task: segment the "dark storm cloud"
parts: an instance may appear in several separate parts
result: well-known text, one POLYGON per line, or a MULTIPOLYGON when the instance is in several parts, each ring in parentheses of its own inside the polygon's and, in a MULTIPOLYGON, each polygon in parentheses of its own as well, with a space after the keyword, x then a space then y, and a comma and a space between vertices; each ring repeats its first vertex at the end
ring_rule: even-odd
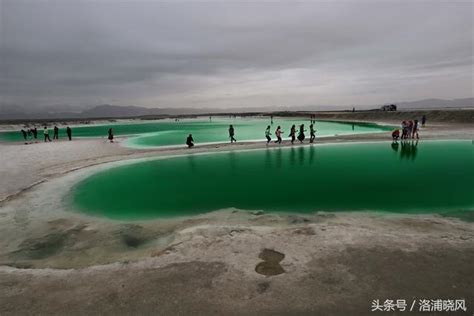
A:
POLYGON ((48 104, 52 103, 91 104, 103 102, 152 106, 199 106, 315 104, 348 104, 384 102, 392 100, 438 97, 451 98, 472 96, 472 2, 421 2, 411 1, 280 3, 210 3, 134 1, 126 2, 98 1, 35 1, 1 0, 1 39, 0 92, 4 103, 48 104))

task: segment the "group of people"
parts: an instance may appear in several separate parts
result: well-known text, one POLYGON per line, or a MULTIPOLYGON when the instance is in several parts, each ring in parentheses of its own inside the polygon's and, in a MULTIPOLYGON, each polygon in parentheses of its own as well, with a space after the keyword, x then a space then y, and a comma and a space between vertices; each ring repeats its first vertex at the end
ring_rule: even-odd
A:
MULTIPOLYGON (((26 129, 21 129, 21 132, 25 142, 25 144, 28 144, 28 142, 33 141, 37 142, 38 135, 38 131, 36 127, 32 128, 26 129)), ((49 128, 46 126, 44 126, 43 131, 44 142, 50 142, 52 141, 49 135, 49 128)), ((53 140, 59 140, 59 128, 56 126, 54 126, 53 131, 53 140)), ((72 140, 72 131, 71 129, 68 125, 66 128, 66 133, 69 140, 72 140)))
MULTIPOLYGON (((32 128, 20 129, 26 145, 27 144, 32 141, 37 142, 38 136, 38 131, 36 127, 32 128)), ((44 126, 43 131, 44 142, 51 142, 50 133, 48 126, 44 126)), ((59 140, 59 128, 56 126, 54 126, 53 131, 53 140, 59 140)), ((110 142, 114 143, 114 138, 113 129, 109 128, 108 132, 108 136, 107 138, 110 142)), ((70 142, 72 139, 72 130, 68 125, 66 128, 66 134, 70 142)))
MULTIPOLYGON (((293 145, 297 138, 302 144, 306 137, 305 132, 307 131, 302 123, 299 127, 299 132, 297 137, 296 134, 296 125, 291 125, 289 136, 293 145)), ((309 142, 313 143, 316 137, 315 120, 311 117, 310 131, 310 135, 309 142)), ((277 139, 273 142, 280 144, 282 143, 282 136, 284 132, 282 131, 281 126, 278 126, 275 131, 275 135, 277 139)), ((228 134, 229 134, 230 142, 233 143, 237 141, 235 137, 235 130, 233 125, 229 125, 228 134)), ((272 141, 271 134, 272 136, 271 129, 271 125, 268 125, 265 131, 265 137, 267 141, 267 145, 272 141)), ((186 140, 186 145, 190 148, 194 146, 194 140, 192 134, 189 134, 186 140)), ((272 118, 272 124, 273 122, 273 116, 272 118)))
MULTIPOLYGON (((305 138, 306 138, 305 133, 307 131, 304 127, 304 123, 299 126, 299 132, 297 137, 296 134, 296 125, 293 124, 290 129, 289 135, 287 136, 291 138, 291 143, 294 144, 294 142, 297 138, 302 144, 305 138)), ((281 126, 278 126, 276 130, 275 131, 275 135, 278 139, 274 142, 280 144, 281 144, 282 140, 282 137, 281 137, 284 132, 281 130, 281 126)), ((313 120, 311 120, 310 129, 310 137, 309 142, 312 143, 314 142, 315 138, 316 131, 314 127, 313 120)), ((270 129, 271 131, 271 127, 272 126, 268 125, 265 131, 265 136, 267 140, 267 144, 269 144, 272 140, 270 136, 271 134, 270 129)))
POLYGON ((21 132, 24 139, 25 143, 26 144, 34 139, 35 141, 37 140, 38 132, 37 128, 35 126, 34 128, 30 128, 26 130, 25 129, 21 129, 21 132))
MULTIPOLYGON (((419 122, 416 118, 415 120, 404 120, 401 124, 401 136, 400 133, 400 129, 395 129, 392 133, 392 137, 393 141, 398 141, 399 138, 403 140, 410 139, 419 139, 419 122)), ((306 137, 305 132, 307 132, 303 123, 300 125, 298 134, 296 137, 297 131, 296 126, 294 123, 290 128, 289 137, 292 145, 297 138, 302 144, 306 137)), ((32 128, 21 130, 26 145, 30 141, 34 140, 36 141, 38 137, 38 131, 36 127, 32 128)), ((309 142, 313 143, 316 137, 315 118, 312 114, 309 129, 310 135, 309 142)), ((275 133, 276 139, 274 143, 281 144, 283 132, 281 126, 277 126, 275 133)), ((232 143, 236 142, 235 133, 235 129, 231 123, 228 130, 230 141, 232 143)), ((268 125, 265 130, 265 137, 267 141, 267 146, 272 140, 271 125, 268 125)), ((43 132, 44 142, 51 142, 48 126, 44 126, 43 132)), ((192 134, 189 134, 186 140, 186 145, 190 148, 194 146, 194 140, 192 134)), ((54 125, 53 132, 53 140, 59 140, 59 128, 54 125)), ((109 127, 108 134, 108 140, 113 143, 114 139, 113 129, 109 127)), ((72 140, 72 130, 68 125, 66 128, 66 133, 69 140, 72 140)), ((426 122, 426 117, 424 114, 421 119, 421 126, 425 126, 426 122)), ((273 123, 273 115, 271 118, 271 123, 273 123)))
MULTIPOLYGON (((400 137, 401 140, 414 139, 419 139, 419 121, 416 119, 412 120, 405 120, 401 122, 401 136, 400 133, 400 129, 395 129, 392 133, 392 137, 393 141, 397 141, 400 137)), ((425 127, 426 121, 426 117, 424 114, 421 119, 421 126, 425 127)))

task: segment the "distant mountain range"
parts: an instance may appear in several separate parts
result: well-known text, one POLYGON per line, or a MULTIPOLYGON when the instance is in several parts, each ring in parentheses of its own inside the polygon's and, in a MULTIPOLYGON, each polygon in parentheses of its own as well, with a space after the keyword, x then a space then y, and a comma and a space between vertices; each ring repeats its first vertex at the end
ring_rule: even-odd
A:
MULTIPOLYGON (((122 106, 103 104, 105 105, 74 107, 76 106, 64 105, 38 106, 32 107, 17 105, 0 105, 0 120, 41 119, 70 119, 103 118, 123 118, 130 117, 178 115, 191 114, 220 113, 258 112, 269 111, 269 107, 237 108, 149 108, 135 106, 122 106)), ((439 99, 429 99, 407 102, 386 102, 397 104, 400 110, 421 109, 458 108, 474 107, 474 98, 464 98, 462 99, 447 100, 439 99)), ((309 106, 286 106, 272 107, 271 111, 331 111, 352 110, 352 106, 307 105, 309 106)), ((382 105, 353 105, 357 110, 368 109, 378 109, 382 105)))
POLYGON ((458 99, 449 100, 439 99, 427 99, 415 101, 407 102, 395 102, 400 109, 425 109, 448 108, 457 108, 474 107, 474 98, 460 98, 458 99))

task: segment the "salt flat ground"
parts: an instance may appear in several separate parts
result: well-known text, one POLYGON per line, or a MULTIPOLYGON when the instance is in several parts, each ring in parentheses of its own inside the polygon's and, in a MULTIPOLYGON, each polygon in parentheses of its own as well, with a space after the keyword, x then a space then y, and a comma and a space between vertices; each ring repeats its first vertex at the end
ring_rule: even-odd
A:
MULTIPOLYGON (((64 205, 62 198, 74 181, 113 162, 134 158, 143 158, 188 153, 186 148, 140 150, 121 147, 122 138, 112 145, 104 139, 83 139, 43 144, 0 144, 0 314, 204 314, 281 314, 368 315, 373 299, 405 299, 409 301, 421 299, 464 299, 471 314, 473 310, 474 266, 474 223, 436 216, 380 215, 365 213, 320 213, 309 215, 252 213, 231 209, 214 212, 195 217, 137 222, 123 222, 91 217, 71 212, 64 205), (273 261, 261 252, 273 254, 280 259, 273 261)), ((471 125, 439 122, 421 130, 421 139, 473 139, 474 131, 471 125)), ((232 150, 265 147, 263 142, 197 146, 192 152, 232 150)), ((367 134, 321 139, 317 142, 380 141, 390 139, 388 134, 367 134)))

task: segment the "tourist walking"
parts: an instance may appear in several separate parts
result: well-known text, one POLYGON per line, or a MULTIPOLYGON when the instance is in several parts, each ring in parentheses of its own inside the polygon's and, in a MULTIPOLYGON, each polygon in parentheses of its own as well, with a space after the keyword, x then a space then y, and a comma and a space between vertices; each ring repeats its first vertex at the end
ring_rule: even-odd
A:
POLYGON ((421 120, 422 126, 423 128, 425 126, 426 120, 426 115, 423 115, 421 120))
POLYGON ((420 139, 419 138, 418 130, 419 128, 418 124, 419 126, 418 120, 414 120, 413 128, 412 133, 412 138, 415 138, 416 135, 416 139, 420 139))
POLYGON ((291 137, 291 142, 293 145, 296 138, 295 133, 296 135, 296 129, 295 125, 291 125, 293 126, 291 127, 289 137, 291 137))
POLYGON ((275 135, 277 138, 278 139, 274 142, 277 143, 281 144, 282 140, 281 134, 282 136, 282 131, 280 126, 278 126, 275 132, 275 135))
POLYGON ((70 127, 68 126, 67 125, 66 131, 69 141, 71 141, 72 137, 72 131, 70 127))
POLYGON ((32 129, 33 136, 36 142, 37 138, 37 132, 38 134, 37 129, 36 127, 32 129))
POLYGON ((236 139, 234 137, 235 133, 233 125, 230 125, 229 128, 229 135, 231 142, 231 143, 236 142, 236 139))
POLYGON ((413 120, 409 120, 408 123, 407 138, 412 138, 413 128, 414 124, 413 120))
POLYGON ((59 138, 59 128, 56 126, 55 125, 53 130, 54 132, 53 137, 53 141, 54 139, 58 140, 59 138))
POLYGON ((108 133, 108 139, 112 144, 113 142, 114 137, 112 128, 109 128, 108 133))
POLYGON ((301 124, 299 130, 298 141, 299 139, 300 143, 303 143, 304 138, 305 140, 305 136, 304 132, 305 132, 304 128, 304 124, 301 124))
POLYGON ((44 142, 48 141, 51 142, 51 140, 49 136, 49 131, 47 127, 48 126, 44 126, 44 132, 43 130, 44 136, 44 142))
POLYGON ((186 144, 188 147, 189 148, 193 147, 194 145, 194 140, 192 136, 192 134, 189 134, 186 140, 186 144))
POLYGON ((314 128, 314 124, 311 124, 310 127, 310 143, 313 143, 315 139, 315 134, 316 130, 314 128))
POLYGON ((27 132, 23 129, 21 129, 21 132, 25 142, 26 145, 27 143, 27 132))
POLYGON ((271 140, 271 136, 270 138, 271 133, 270 131, 271 127, 272 126, 268 125, 265 131, 265 136, 267 140, 267 143, 268 145, 271 140))
POLYGON ((407 139, 408 137, 408 125, 406 121, 402 121, 401 126, 402 130, 402 134, 401 139, 407 139))

